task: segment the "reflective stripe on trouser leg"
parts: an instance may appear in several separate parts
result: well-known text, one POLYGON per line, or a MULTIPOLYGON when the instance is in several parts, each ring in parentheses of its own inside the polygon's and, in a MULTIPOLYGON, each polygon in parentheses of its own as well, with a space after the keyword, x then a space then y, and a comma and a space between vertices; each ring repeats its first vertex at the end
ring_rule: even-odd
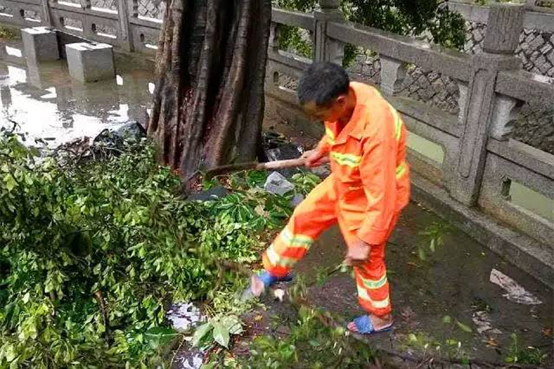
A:
POLYGON ((268 271, 274 275, 281 277, 286 275, 295 264, 304 257, 307 252, 314 241, 312 237, 300 234, 294 234, 288 229, 289 225, 288 225, 278 236, 266 251, 263 257, 264 265, 268 271))
POLYGON ((263 262, 265 270, 278 277, 286 276, 297 262, 303 258, 317 237, 326 229, 336 222, 336 198, 333 186, 333 176, 331 175, 314 189, 300 205, 295 210, 287 225, 266 251, 263 256, 263 262))
POLYGON ((373 246, 369 261, 355 268, 356 282, 360 305, 367 311, 377 316, 381 316, 391 313, 391 308, 389 290, 389 284, 387 278, 386 269, 384 261, 384 251, 385 245, 373 246))

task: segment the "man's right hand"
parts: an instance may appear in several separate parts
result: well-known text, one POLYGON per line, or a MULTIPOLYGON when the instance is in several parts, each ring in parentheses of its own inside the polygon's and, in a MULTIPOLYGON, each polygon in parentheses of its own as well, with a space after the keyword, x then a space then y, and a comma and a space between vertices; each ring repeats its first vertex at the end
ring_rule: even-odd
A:
POLYGON ((305 152, 302 156, 302 158, 306 159, 305 166, 309 168, 317 167, 327 163, 330 161, 328 153, 322 152, 316 149, 312 150, 310 150, 305 152))

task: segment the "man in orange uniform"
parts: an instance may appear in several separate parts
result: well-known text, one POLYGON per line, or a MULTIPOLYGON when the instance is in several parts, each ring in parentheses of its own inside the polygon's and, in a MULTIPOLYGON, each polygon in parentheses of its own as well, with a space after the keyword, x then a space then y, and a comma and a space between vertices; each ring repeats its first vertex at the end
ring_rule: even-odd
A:
POLYGON ((264 289, 277 282, 291 279, 290 272, 295 263, 302 259, 318 236, 333 224, 338 223, 347 245, 346 263, 354 267, 360 306, 368 313, 350 322, 348 329, 365 334, 387 331, 392 327, 391 306, 384 258, 386 243, 394 228, 402 209, 408 204, 410 195, 409 168, 405 160, 406 152, 406 130, 398 112, 371 86, 350 81, 344 69, 332 63, 315 63, 306 72, 300 82, 298 90, 299 101, 309 116, 325 123, 326 134, 316 149, 305 154, 308 168, 330 161, 332 174, 313 190, 295 210, 288 224, 263 255, 265 272, 253 278, 251 290, 258 297, 264 289))

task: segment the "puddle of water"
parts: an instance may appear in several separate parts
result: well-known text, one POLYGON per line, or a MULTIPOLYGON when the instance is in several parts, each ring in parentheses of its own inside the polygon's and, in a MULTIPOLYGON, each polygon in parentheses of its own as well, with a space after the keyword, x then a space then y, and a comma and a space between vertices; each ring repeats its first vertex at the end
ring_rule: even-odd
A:
POLYGON ((191 303, 175 303, 169 309, 166 314, 167 319, 171 322, 174 329, 178 331, 186 331, 193 327, 199 323, 204 320, 204 318, 201 313, 199 309, 191 303))
MULTIPOLYGON (((166 317, 171 323, 174 329, 181 332, 187 332, 199 324, 205 321, 205 317, 201 313, 199 309, 192 303, 174 303, 166 313, 166 317)), ((204 359, 205 353, 197 348, 188 347, 177 353, 176 363, 174 368, 179 369, 200 369, 204 359)))
POLYGON ((46 138, 52 147, 85 136, 93 137, 105 128, 117 126, 131 120, 136 120, 145 125, 148 115, 147 110, 150 105, 151 97, 149 84, 154 80, 153 73, 142 70, 125 70, 124 65, 115 80, 84 84, 70 78, 65 61, 39 64, 14 65, 0 61, 0 91, 1 103, 0 126, 11 127, 10 119, 20 124, 19 132, 27 133, 31 143, 38 138, 46 138))

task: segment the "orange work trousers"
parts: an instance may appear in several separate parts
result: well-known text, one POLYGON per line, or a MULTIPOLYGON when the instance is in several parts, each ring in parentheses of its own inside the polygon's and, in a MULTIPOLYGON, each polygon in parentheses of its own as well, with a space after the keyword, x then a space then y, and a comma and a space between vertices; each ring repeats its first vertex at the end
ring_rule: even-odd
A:
MULTIPOLYGON (((265 252, 263 256, 264 268, 273 275, 280 277, 287 275, 295 264, 304 257, 311 246, 321 233, 338 222, 339 226, 347 245, 351 244, 357 237, 347 219, 344 219, 338 206, 339 202, 337 198, 334 180, 335 176, 331 175, 317 186, 295 210, 287 225, 265 252)), ((385 261, 385 244, 372 245, 369 259, 364 263, 354 268, 359 302, 363 309, 379 317, 391 313, 391 307, 385 261)), ((396 214, 388 232, 387 239, 390 237, 398 218, 396 214)))

